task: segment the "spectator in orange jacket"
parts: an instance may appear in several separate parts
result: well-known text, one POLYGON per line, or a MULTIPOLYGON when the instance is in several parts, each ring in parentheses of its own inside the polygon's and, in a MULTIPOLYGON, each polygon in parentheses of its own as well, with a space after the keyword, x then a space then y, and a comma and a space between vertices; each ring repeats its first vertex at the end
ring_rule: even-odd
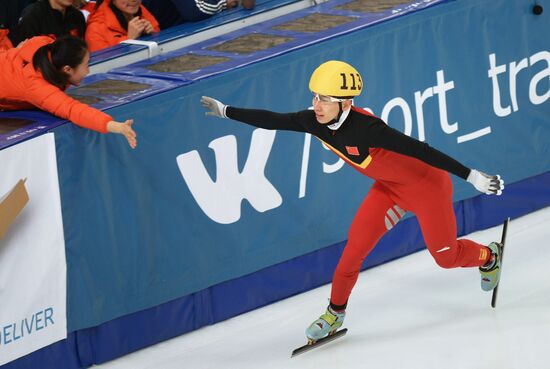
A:
POLYGON ((144 35, 160 31, 159 24, 153 15, 141 4, 141 0, 100 0, 96 2, 96 8, 89 18, 85 37, 89 47, 90 51, 95 51, 118 44, 122 41, 129 39, 136 39, 144 35))
POLYGON ((55 40, 46 36, 37 36, 26 41, 21 47, 0 52, 0 110, 22 110, 36 107, 68 120, 82 127, 102 133, 116 133, 121 134, 125 137, 132 148, 136 147, 136 135, 132 128, 133 120, 129 119, 122 123, 114 121, 112 117, 99 110, 95 109, 68 96, 64 91, 69 85, 79 85, 82 80, 88 73, 89 52, 84 41, 78 37, 65 36, 55 40))

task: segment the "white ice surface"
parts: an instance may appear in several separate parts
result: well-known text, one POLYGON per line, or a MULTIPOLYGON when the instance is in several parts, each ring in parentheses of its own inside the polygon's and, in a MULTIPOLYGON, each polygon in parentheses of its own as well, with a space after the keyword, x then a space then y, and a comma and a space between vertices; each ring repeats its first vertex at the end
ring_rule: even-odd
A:
MULTIPOLYGON (((438 267, 426 250, 361 273, 350 300, 344 325, 349 329, 347 336, 314 350, 291 359, 291 351, 305 343, 304 328, 324 311, 330 291, 330 284, 322 287, 156 345, 93 368, 110 369, 218 369, 319 368, 342 369, 366 368, 411 369, 550 369, 550 207, 511 221, 508 233, 497 309, 490 308, 491 295, 480 290, 479 272, 474 268, 445 270, 438 267)), ((501 226, 472 234, 467 237, 484 244, 500 238, 501 226)))

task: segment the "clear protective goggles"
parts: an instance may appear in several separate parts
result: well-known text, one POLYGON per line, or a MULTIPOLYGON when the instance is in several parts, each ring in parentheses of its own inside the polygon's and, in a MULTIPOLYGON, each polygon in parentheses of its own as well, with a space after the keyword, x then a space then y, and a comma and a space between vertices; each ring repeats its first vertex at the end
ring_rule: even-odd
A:
POLYGON ((347 100, 349 99, 341 99, 330 96, 321 95, 316 93, 313 93, 313 99, 314 103, 316 101, 320 103, 325 103, 325 104, 337 102, 342 102, 347 100))

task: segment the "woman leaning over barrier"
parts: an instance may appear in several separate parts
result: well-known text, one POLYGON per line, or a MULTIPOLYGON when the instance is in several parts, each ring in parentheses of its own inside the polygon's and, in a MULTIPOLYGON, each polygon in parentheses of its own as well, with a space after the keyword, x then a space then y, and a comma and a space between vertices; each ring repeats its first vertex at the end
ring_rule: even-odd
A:
POLYGON ((39 36, 26 41, 21 47, 0 52, 0 110, 20 110, 31 109, 35 107, 46 111, 61 118, 69 120, 79 126, 102 133, 116 133, 121 134, 125 137, 132 148, 136 147, 136 134, 132 128, 133 120, 129 119, 122 123, 113 120, 111 116, 76 100, 67 95, 64 91, 71 85, 78 86, 83 79, 89 72, 88 64, 90 56, 86 44, 82 39, 70 36, 60 38, 56 40, 46 36, 39 36))

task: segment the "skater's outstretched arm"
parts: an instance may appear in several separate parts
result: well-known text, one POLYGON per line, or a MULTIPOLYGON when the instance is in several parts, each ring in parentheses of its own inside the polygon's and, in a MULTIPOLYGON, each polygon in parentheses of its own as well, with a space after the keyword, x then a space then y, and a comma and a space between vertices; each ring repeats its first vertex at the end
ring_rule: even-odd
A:
POLYGON ((493 194, 500 195, 504 187, 504 183, 499 175, 489 175, 475 169, 471 169, 465 166, 453 158, 423 142, 421 142, 394 129, 393 129, 380 120, 372 123, 370 135, 373 147, 379 147, 393 151, 419 159, 430 165, 446 171, 466 180, 474 186, 477 190, 486 194, 493 194))
POLYGON ((311 112, 306 111, 294 113, 278 113, 266 110, 238 108, 226 105, 219 101, 210 97, 202 96, 201 103, 208 111, 204 114, 221 118, 229 118, 235 120, 257 127, 267 129, 289 130, 291 131, 306 132, 305 128, 300 124, 302 114, 314 114, 311 112))

